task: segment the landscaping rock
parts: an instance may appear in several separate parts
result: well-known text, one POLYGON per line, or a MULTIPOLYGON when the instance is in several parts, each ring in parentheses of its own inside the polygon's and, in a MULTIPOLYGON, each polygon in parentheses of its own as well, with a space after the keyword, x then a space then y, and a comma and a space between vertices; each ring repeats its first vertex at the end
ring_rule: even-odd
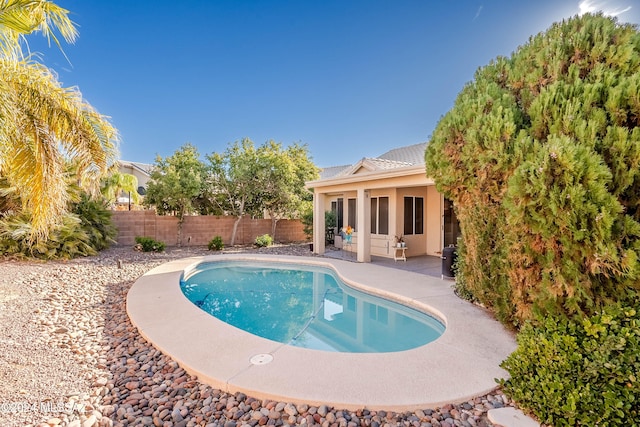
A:
MULTIPOLYGON (((0 403, 21 402, 32 404, 28 411, 0 412, 0 425, 12 427, 25 425, 79 427, 169 426, 252 427, 258 425, 379 426, 430 426, 453 425, 488 426, 487 410, 513 404, 499 391, 460 404, 400 413, 363 409, 348 411, 323 405, 315 406, 257 399, 242 393, 228 394, 204 384, 188 374, 175 362, 145 341, 128 319, 125 303, 127 292, 135 280, 149 270, 173 259, 212 254, 204 248, 170 248, 164 253, 145 253, 121 246, 101 252, 98 256, 61 262, 0 261, 0 399, 0 403), (127 261, 119 269, 117 260, 127 261), (48 408, 39 402, 52 402, 48 408)), ((273 246, 250 251, 263 253, 310 256, 308 245, 273 246)), ((228 248, 223 252, 246 251, 246 248, 228 248)))

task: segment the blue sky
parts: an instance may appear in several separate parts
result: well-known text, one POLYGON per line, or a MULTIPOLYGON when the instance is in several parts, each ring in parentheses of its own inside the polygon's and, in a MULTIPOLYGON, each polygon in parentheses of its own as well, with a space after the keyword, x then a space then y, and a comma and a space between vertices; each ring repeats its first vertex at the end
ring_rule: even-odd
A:
POLYGON ((624 22, 640 24, 640 5, 634 0, 540 0, 536 1, 356 0, 197 0, 187 1, 143 0, 59 0, 55 2, 69 10, 81 33, 75 44, 63 46, 70 63, 54 47, 48 48, 39 35, 27 38, 31 49, 42 53, 42 61, 55 70, 64 86, 79 86, 84 98, 103 114, 109 116, 121 135, 121 159, 152 163, 157 155, 167 157, 188 141, 198 147, 201 154, 224 151, 228 144, 247 136, 258 145, 270 139, 287 144, 297 142, 307 144, 314 162, 320 167, 354 163, 363 157, 375 157, 393 148, 427 141, 441 116, 450 109, 464 84, 472 80, 475 71, 499 55, 508 56, 531 36, 547 29, 552 23, 587 11, 604 10, 624 22))

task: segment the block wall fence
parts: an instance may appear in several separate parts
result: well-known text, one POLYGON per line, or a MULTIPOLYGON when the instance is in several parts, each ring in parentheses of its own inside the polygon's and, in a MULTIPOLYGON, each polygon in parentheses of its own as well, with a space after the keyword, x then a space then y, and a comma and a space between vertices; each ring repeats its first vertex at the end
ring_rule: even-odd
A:
MULTIPOLYGON (((134 245, 136 236, 145 236, 163 242, 168 246, 174 246, 178 244, 178 218, 171 216, 159 216, 153 211, 112 211, 112 219, 118 231, 116 239, 117 245, 134 245)), ((182 245, 207 245, 211 239, 217 235, 221 236, 225 245, 230 244, 235 217, 215 216, 187 216, 184 220, 182 231, 182 245)), ((243 218, 238 226, 235 244, 252 244, 257 236, 271 233, 271 220, 243 218)), ((279 220, 277 226, 274 241, 284 243, 309 241, 303 231, 303 226, 300 220, 279 220)))

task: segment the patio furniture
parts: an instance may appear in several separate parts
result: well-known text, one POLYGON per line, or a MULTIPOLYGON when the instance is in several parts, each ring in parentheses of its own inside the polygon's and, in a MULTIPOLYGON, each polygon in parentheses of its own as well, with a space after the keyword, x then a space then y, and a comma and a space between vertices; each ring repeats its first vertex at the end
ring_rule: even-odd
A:
POLYGON ((402 247, 395 246, 394 249, 394 261, 402 260, 406 262, 407 260, 405 250, 406 252, 407 247, 405 246, 400 246, 402 247))

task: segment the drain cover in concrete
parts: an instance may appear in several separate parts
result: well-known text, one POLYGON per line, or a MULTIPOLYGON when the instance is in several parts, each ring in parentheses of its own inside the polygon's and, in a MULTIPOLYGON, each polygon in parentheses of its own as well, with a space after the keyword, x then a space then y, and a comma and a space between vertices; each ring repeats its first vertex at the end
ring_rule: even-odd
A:
POLYGON ((273 361, 273 356, 270 354, 258 354, 252 357, 251 356, 250 362, 255 365, 262 365, 267 364, 273 361))
POLYGON ((504 408, 492 409, 488 411, 488 418, 494 425, 504 427, 538 427, 541 425, 518 409, 511 407, 504 408))

